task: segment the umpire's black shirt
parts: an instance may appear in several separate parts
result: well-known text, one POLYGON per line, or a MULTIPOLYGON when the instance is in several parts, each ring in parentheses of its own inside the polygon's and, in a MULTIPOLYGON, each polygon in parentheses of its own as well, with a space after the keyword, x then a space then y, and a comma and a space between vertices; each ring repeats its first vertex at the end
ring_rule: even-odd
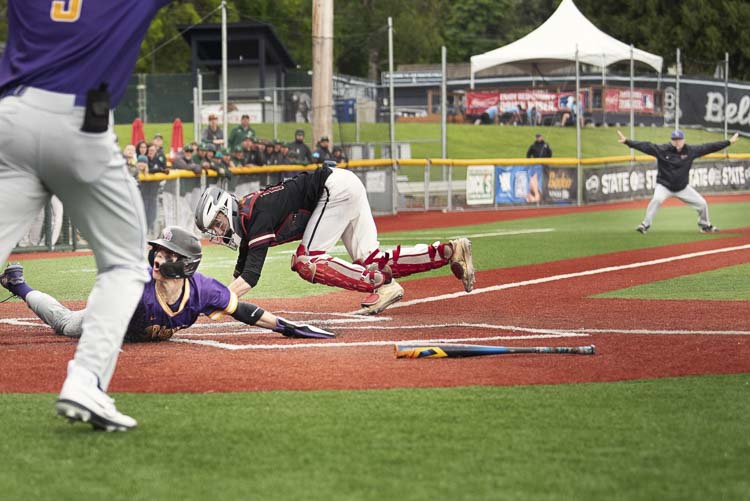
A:
POLYGON ((548 144, 544 141, 535 141, 527 150, 526 158, 548 158, 552 157, 552 151, 548 144))
POLYGON ((732 144, 728 141, 712 142, 694 146, 685 144, 679 153, 671 143, 659 145, 652 143, 626 140, 624 144, 643 153, 656 157, 657 161, 657 183, 662 185, 671 191, 676 192, 683 190, 689 184, 689 171, 692 166, 694 159, 721 150, 732 144))
POLYGON ((264 188, 245 197, 240 202, 240 223, 237 227, 242 238, 239 248, 239 255, 233 277, 241 276, 251 287, 255 287, 260 277, 262 268, 268 251, 268 247, 277 245, 302 238, 307 223, 311 214, 325 190, 325 183, 332 170, 327 167, 321 167, 311 172, 304 172, 282 183, 264 188))

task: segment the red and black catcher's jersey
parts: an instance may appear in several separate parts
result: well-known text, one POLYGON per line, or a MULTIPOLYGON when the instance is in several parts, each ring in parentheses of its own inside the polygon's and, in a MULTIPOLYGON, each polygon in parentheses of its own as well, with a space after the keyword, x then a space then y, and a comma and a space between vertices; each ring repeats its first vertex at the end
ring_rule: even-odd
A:
POLYGON ((325 183, 332 170, 327 167, 320 167, 314 171, 301 173, 293 178, 251 194, 239 201, 239 224, 237 229, 242 239, 239 248, 240 252, 234 275, 235 277, 242 276, 245 281, 253 287, 257 284, 267 253, 268 247, 277 245, 302 238, 307 223, 311 214, 325 190, 325 183))

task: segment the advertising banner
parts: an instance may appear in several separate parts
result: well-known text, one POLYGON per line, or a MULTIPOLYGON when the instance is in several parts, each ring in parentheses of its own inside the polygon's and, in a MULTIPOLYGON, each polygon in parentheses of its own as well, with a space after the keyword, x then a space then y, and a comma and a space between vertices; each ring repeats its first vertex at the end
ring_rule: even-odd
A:
MULTIPOLYGON (((723 82, 691 81, 680 81, 680 125, 697 125, 712 129, 723 130, 724 124, 725 109, 724 86, 723 82)), ((728 97, 726 101, 726 113, 729 131, 741 131, 750 133, 750 85, 730 84, 728 88, 728 97)), ((664 88, 665 122, 669 124, 675 124, 676 104, 676 90, 674 86, 668 86, 664 88)))
POLYGON ((544 182, 543 197, 544 201, 559 204, 566 204, 575 203, 577 194, 577 176, 576 169, 572 168, 550 167, 549 166, 544 168, 544 182))
POLYGON ((496 203, 505 204, 516 204, 537 203, 541 201, 543 188, 543 165, 533 165, 529 166, 495 166, 495 199, 496 203))
POLYGON ((489 107, 499 103, 499 96, 497 92, 477 92, 471 91, 466 93, 466 112, 470 115, 479 115, 485 111, 489 107))
MULTIPOLYGON (((515 110, 520 105, 522 109, 527 110, 535 106, 540 113, 552 113, 571 108, 572 99, 576 92, 553 92, 542 90, 530 90, 499 92, 482 92, 470 91, 466 93, 466 111, 468 115, 480 115, 489 107, 495 105, 499 106, 500 111, 515 110)), ((579 95, 579 103, 583 103, 585 108, 589 108, 589 90, 582 90, 579 95)), ((653 106, 653 92, 652 94, 652 108, 653 106)))
POLYGON ((494 200, 494 177, 495 167, 492 165, 482 165, 478 166, 470 166, 467 168, 466 189, 466 201, 467 205, 472 205, 493 204, 494 200))
POLYGON ((520 104, 525 110, 535 106, 541 112, 555 112, 559 107, 559 93, 554 92, 529 90, 530 91, 508 92, 499 92, 500 105, 500 109, 503 110, 516 107, 520 104))
MULTIPOLYGON (((584 173, 584 199, 585 203, 627 199, 650 198, 656 185, 657 170, 654 163, 586 169, 584 173)), ((690 185, 702 193, 710 193, 725 192, 737 190, 750 190, 750 161, 729 161, 727 162, 707 162, 694 164, 690 172, 690 185)))
POLYGON ((628 112, 632 109, 637 112, 642 113, 653 113, 655 109, 654 106, 654 91, 649 89, 634 89, 632 97, 629 89, 607 88, 605 92, 605 110, 609 112, 628 112))

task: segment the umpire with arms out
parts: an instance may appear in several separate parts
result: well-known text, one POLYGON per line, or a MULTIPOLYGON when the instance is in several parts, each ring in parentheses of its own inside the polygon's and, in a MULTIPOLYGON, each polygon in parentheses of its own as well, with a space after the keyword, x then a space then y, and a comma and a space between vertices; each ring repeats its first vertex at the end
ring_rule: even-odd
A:
MULTIPOLYGON (((125 331, 148 277, 144 264, 146 243, 144 206, 134 179, 130 176, 111 129, 111 112, 124 94, 139 53, 141 42, 155 14, 169 0, 133 0, 116 2, 100 0, 8 0, 7 9, 9 35, 0 65, 0 262, 4 261, 53 193, 63 202, 66 213, 93 249, 98 271, 82 323, 82 335, 73 358, 68 365, 67 376, 56 404, 57 414, 72 421, 82 421, 107 431, 124 431, 137 426, 136 420, 119 412, 106 392, 114 372, 125 331)), ((6 284, 23 280, 14 273, 5 277, 6 284)))
POLYGON ((671 197, 675 197, 694 208, 698 213, 698 222, 699 230, 703 233, 714 233, 720 231, 710 223, 707 202, 693 187, 689 186, 689 172, 695 159, 720 150, 726 148, 737 141, 739 134, 735 133, 729 140, 695 145, 686 145, 684 132, 680 130, 672 131, 670 144, 657 145, 649 142, 641 142, 628 140, 618 129, 618 142, 649 155, 656 157, 658 170, 654 194, 647 208, 646 214, 642 222, 635 230, 644 235, 649 229, 655 215, 663 202, 671 197))

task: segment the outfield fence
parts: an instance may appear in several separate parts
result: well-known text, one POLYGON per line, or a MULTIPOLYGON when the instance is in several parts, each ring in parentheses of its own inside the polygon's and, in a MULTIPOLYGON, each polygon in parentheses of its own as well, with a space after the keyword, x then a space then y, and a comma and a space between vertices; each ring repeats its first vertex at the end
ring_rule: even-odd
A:
MULTIPOLYGON (((537 159, 391 159, 355 160, 339 166, 354 171, 365 185, 374 214, 393 214, 406 211, 503 209, 516 207, 569 206, 648 198, 655 188, 657 171, 654 159, 648 156, 614 156, 578 160, 574 158, 549 158, 541 165, 537 159)), ((209 186, 218 185, 242 196, 305 171, 314 170, 315 166, 287 166, 249 167, 232 168, 230 178, 220 178, 212 171, 197 175, 187 170, 173 170, 168 174, 141 175, 139 179, 149 222, 149 237, 156 237, 166 225, 177 225, 197 231, 193 217, 195 207, 203 190, 209 186)), ((690 184, 702 193, 716 193, 750 191, 750 154, 712 154, 695 163, 690 174, 690 184)), ((72 225, 61 203, 54 196, 42 212, 36 215, 29 231, 18 245, 16 251, 73 250, 86 247, 86 243, 72 225)))

